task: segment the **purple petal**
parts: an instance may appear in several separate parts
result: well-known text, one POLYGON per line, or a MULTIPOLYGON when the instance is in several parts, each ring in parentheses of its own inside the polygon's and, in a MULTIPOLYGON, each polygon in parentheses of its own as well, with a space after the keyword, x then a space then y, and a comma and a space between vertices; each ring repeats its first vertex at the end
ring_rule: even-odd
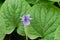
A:
POLYGON ((30 24, 30 21, 25 21, 22 23, 26 26, 30 24))
POLYGON ((32 20, 32 18, 30 18, 30 14, 26 14, 28 15, 23 15, 21 18, 24 25, 26 26, 30 24, 30 20, 32 20))

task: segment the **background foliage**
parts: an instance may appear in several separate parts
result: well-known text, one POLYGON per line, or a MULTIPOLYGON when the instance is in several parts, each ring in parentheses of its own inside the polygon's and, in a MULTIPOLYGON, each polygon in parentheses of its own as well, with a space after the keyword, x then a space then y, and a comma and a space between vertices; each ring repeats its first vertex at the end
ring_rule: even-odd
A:
MULTIPOLYGON (((27 38, 39 40, 37 38, 44 40, 60 40, 60 7, 59 9, 60 3, 59 2, 60 0, 0 0, 0 8, 1 6, 0 11, 0 40, 7 40, 5 35, 7 34, 11 34, 8 36, 11 37, 9 36, 13 34, 14 36, 14 34, 17 35, 19 34, 19 38, 20 37, 27 35, 29 37, 27 38), (23 23, 21 21, 20 17, 25 14, 28 13, 32 16, 30 17, 34 19, 32 20, 30 25, 26 27, 24 27, 23 23)), ((12 40, 16 40, 18 39, 14 39, 12 40)))

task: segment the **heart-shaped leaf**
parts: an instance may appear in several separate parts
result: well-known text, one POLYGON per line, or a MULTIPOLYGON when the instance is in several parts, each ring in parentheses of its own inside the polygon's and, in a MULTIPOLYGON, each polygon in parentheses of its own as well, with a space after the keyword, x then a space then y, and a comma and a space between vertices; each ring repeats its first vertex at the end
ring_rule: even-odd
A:
POLYGON ((31 24, 29 26, 25 27, 26 33, 26 34, 29 38, 34 39, 38 37, 40 37, 45 40, 49 40, 47 39, 52 40, 56 37, 52 34, 56 34, 54 33, 56 30, 58 26, 59 28, 60 22, 59 23, 60 19, 59 15, 60 17, 60 12, 58 8, 53 5, 49 3, 44 4, 46 3, 42 3, 38 4, 32 7, 31 10, 30 9, 28 13, 30 13, 32 20, 31 19, 31 24))
MULTIPOLYGON (((13 31, 17 26, 18 28, 19 22, 20 24, 20 19, 21 15, 26 13, 26 12, 30 7, 26 1, 24 0, 6 0, 2 6, 0 12, 0 20, 1 20, 0 24, 1 26, 0 27, 4 27, 1 29, 5 28, 5 30, 4 30, 6 34, 10 34, 12 31, 13 33, 13 31), (1 25, 1 23, 2 23, 2 24, 1 25)), ((20 33, 22 32, 18 31, 18 33, 20 33)), ((21 29, 22 28, 18 29, 19 31, 21 29)))

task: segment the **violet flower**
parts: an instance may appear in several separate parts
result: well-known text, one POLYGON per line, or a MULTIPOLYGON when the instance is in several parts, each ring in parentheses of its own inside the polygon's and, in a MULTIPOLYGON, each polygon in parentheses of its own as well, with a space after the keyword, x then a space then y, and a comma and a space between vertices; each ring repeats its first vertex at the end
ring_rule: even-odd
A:
POLYGON ((30 18, 30 14, 25 14, 27 15, 23 15, 21 18, 24 25, 24 26, 28 26, 30 24, 30 20, 33 18, 30 18))

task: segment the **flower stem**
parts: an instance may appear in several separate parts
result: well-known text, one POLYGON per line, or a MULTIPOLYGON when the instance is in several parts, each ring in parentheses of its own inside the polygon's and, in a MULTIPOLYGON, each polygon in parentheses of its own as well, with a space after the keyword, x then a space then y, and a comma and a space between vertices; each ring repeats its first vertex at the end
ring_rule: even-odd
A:
POLYGON ((26 36, 26 40, 28 40, 27 34, 26 36))
POLYGON ((24 26, 24 30, 26 35, 26 40, 28 40, 28 38, 26 32, 26 26, 24 26))

